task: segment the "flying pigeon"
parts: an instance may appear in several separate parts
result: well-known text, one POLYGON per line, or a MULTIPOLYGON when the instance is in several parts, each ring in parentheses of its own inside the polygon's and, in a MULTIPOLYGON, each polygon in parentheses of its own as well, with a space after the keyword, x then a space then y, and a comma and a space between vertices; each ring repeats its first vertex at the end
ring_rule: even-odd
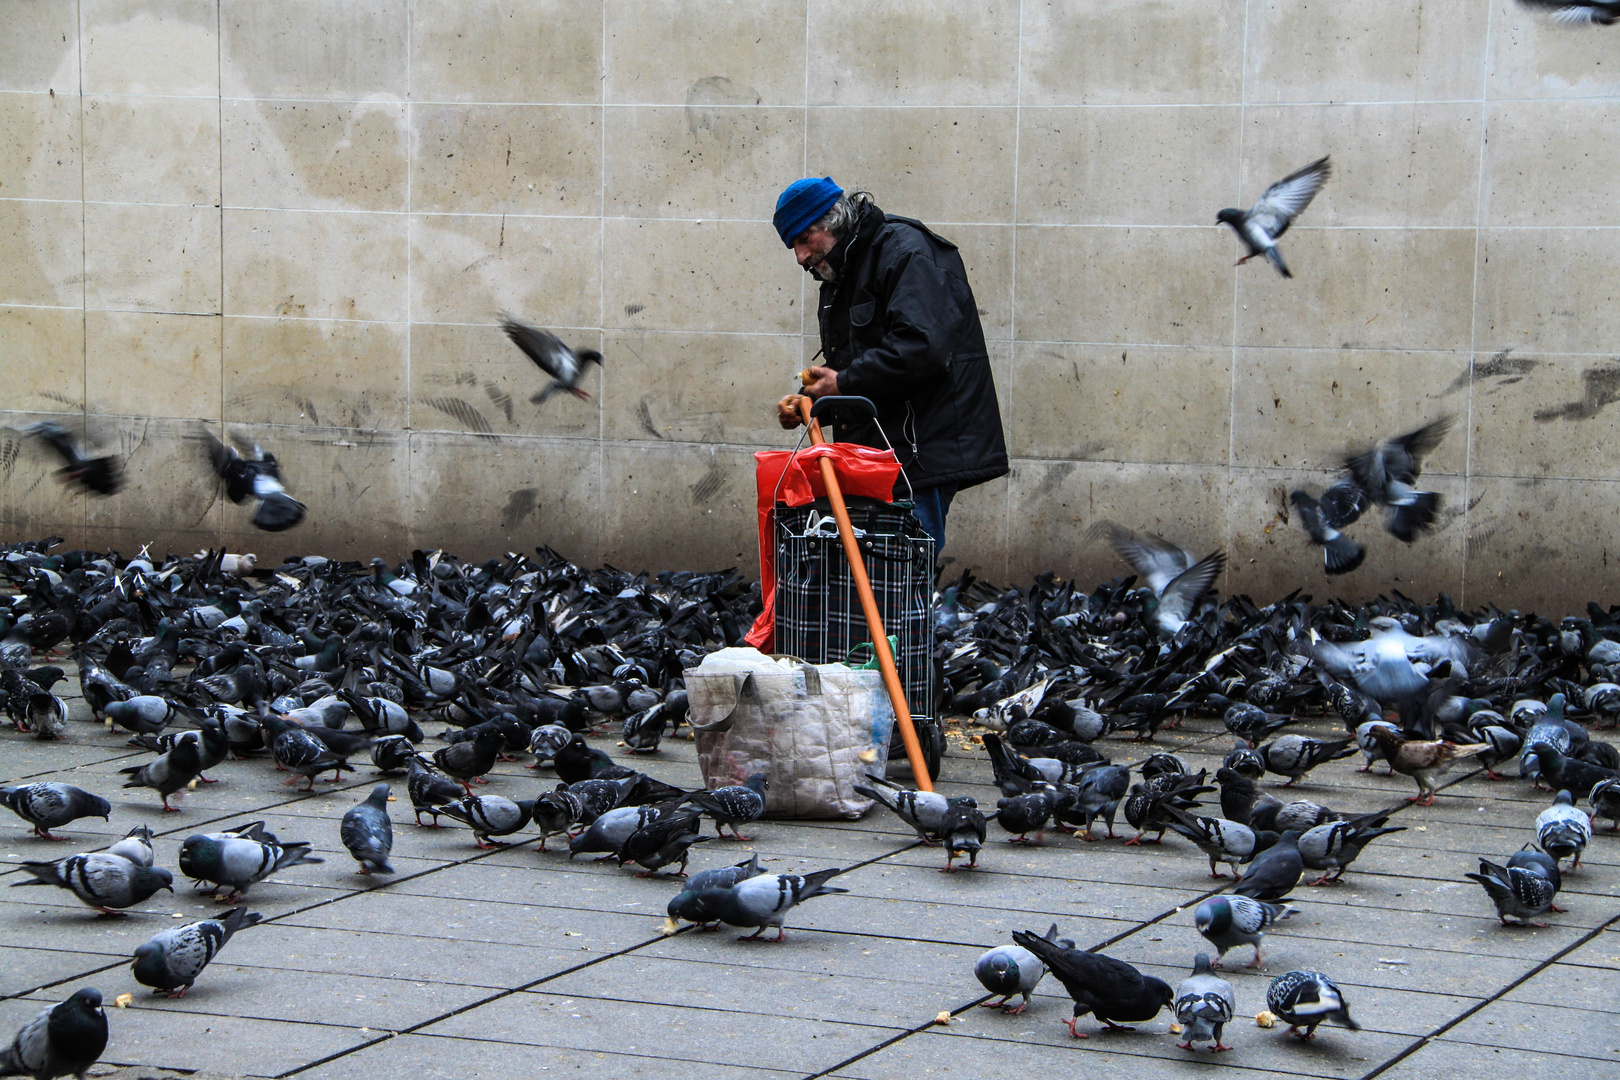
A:
POLYGON ((1245 966, 1258 967, 1261 961, 1261 943, 1267 928, 1295 913, 1297 909, 1289 905, 1268 903, 1239 895, 1214 896, 1201 903, 1195 912, 1195 924, 1200 933, 1219 950, 1213 965, 1219 967, 1226 952, 1241 945, 1252 945, 1255 957, 1245 966))
POLYGON ((387 807, 390 785, 383 783, 375 786, 365 800, 345 813, 340 826, 340 836, 342 843, 359 865, 358 873, 364 875, 373 873, 394 874, 394 870, 388 861, 393 841, 393 831, 387 807))
POLYGON ((260 922, 260 915, 238 906, 218 919, 209 919, 164 930, 134 951, 132 971, 137 981, 170 998, 181 998, 191 987, 200 973, 237 931, 260 922))
POLYGON ((161 889, 172 890, 172 875, 166 869, 141 866, 120 855, 99 852, 73 855, 56 862, 22 862, 21 867, 36 880, 15 882, 12 887, 42 885, 53 885, 70 890, 84 903, 108 915, 124 915, 123 909, 145 901, 161 889))
POLYGON ((555 335, 545 330, 520 321, 509 315, 502 315, 500 325, 512 342, 542 370, 553 378, 551 385, 531 396, 530 401, 538 406, 557 392, 565 390, 584 400, 589 400, 591 395, 579 386, 587 363, 603 364, 601 352, 588 349, 575 350, 566 345, 555 335))
POLYGON ((0 1052, 0 1076, 31 1076, 38 1080, 53 1080, 57 1077, 75 1075, 82 1080, 105 1048, 108 1036, 107 1022, 102 1007, 102 994, 94 988, 82 988, 65 1001, 44 1009, 21 1028, 8 1047, 0 1052))
POLYGON ((1620 0, 1520 0, 1525 6, 1550 12, 1551 21, 1573 25, 1593 25, 1608 26, 1620 20, 1620 0))
POLYGON ((50 445, 65 463, 56 474, 65 482, 78 482, 88 490, 99 495, 113 495, 121 489, 123 480, 122 464, 113 456, 87 458, 82 456, 69 432, 56 423, 42 422, 31 426, 28 431, 50 445))
POLYGON ((1361 1028, 1350 1016, 1348 1004, 1338 987, 1325 975, 1314 971, 1296 970, 1274 978, 1267 990, 1267 1004, 1270 1011, 1290 1025, 1289 1032, 1303 1039, 1313 1038, 1316 1027, 1327 1019, 1333 1019, 1353 1031, 1361 1028))
POLYGON ((1324 156, 1271 185, 1248 212, 1233 208, 1221 209, 1216 221, 1231 226, 1244 244, 1248 253, 1238 261, 1238 265, 1263 254, 1284 278, 1292 278, 1291 273, 1276 246, 1276 240, 1286 232, 1294 220, 1309 204, 1331 173, 1329 157, 1324 156))
POLYGON ((1389 508, 1386 529, 1399 540, 1410 544, 1419 533, 1432 527, 1440 505, 1440 495, 1418 490, 1415 485, 1421 471, 1422 459, 1440 444, 1455 420, 1450 416, 1444 416, 1417 429, 1393 438, 1381 440, 1370 448, 1346 458, 1345 465, 1354 481, 1372 502, 1389 508))
POLYGON ((1225 565, 1226 554, 1218 550, 1195 561, 1190 552, 1160 536, 1135 533, 1116 525, 1106 524, 1100 526, 1116 552, 1151 590, 1153 597, 1145 611, 1152 615, 1161 633, 1171 638, 1185 626, 1199 600, 1211 587, 1225 565))
POLYGON ((225 481, 227 498, 239 505, 251 497, 259 501, 251 520, 254 526, 268 532, 284 531, 298 525, 305 517, 307 507, 287 494, 276 458, 255 445, 238 443, 243 452, 225 445, 210 432, 205 432, 211 463, 215 473, 225 481))
POLYGON ((1365 548, 1342 533, 1343 529, 1356 522, 1372 503, 1367 495, 1351 477, 1345 477, 1334 483, 1320 497, 1313 497, 1303 490, 1294 490, 1289 496, 1312 543, 1323 547, 1325 572, 1331 576, 1351 572, 1361 565, 1365 556, 1365 548))
POLYGON ((97 816, 110 821, 110 803, 105 799, 68 784, 57 782, 39 782, 0 788, 0 800, 21 818, 34 826, 34 835, 49 840, 62 840, 68 838, 53 836, 50 831, 79 818, 97 816))
MULTIPOLYGON (((1041 960, 1028 950, 1018 945, 1002 945, 988 950, 978 958, 974 968, 976 979, 992 994, 1002 994, 1001 1001, 984 1001, 981 1007, 998 1008, 1011 1015, 1021 1014, 1030 1004, 1032 994, 1047 971, 1041 960), (1020 994, 1023 1000, 1016 1006, 1009 1004, 1013 994, 1020 994)), ((1058 926, 1053 923, 1044 938, 1059 948, 1074 949, 1074 941, 1058 937, 1058 926)))
POLYGON ((1235 996, 1231 983, 1215 974, 1208 954, 1198 953, 1195 960, 1192 974, 1180 983, 1175 992, 1173 1011, 1186 1036, 1186 1041, 1177 1044, 1182 1049, 1195 1051, 1194 1042, 1211 1043, 1214 1053, 1230 1049, 1221 1042, 1222 1029, 1233 1017, 1235 1009, 1235 996))

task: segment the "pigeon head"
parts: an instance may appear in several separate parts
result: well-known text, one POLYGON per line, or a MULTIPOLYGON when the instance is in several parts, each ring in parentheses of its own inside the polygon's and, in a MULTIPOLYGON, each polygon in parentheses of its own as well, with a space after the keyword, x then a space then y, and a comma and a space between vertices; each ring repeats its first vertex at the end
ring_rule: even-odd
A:
POLYGON ((131 879, 133 892, 143 899, 152 895, 161 889, 168 889, 172 894, 172 875, 167 869, 156 867, 137 867, 131 879))
POLYGON ((1193 968, 1193 975, 1212 973, 1213 969, 1211 958, 1208 954, 1200 952, 1195 957, 1193 968))
POLYGON ((669 902, 667 913, 671 919, 683 920, 696 923, 710 922, 719 918, 720 902, 727 890, 706 888, 699 890, 685 890, 678 894, 669 902))
POLYGON ((219 842, 205 835, 198 834, 187 838, 182 844, 179 855, 179 865, 182 872, 189 878, 196 880, 202 880, 220 868, 221 854, 219 842))
POLYGON ((133 953, 132 972, 139 983, 149 986, 157 986, 166 979, 166 966, 163 946, 160 942, 153 940, 140 945, 133 953))
POLYGON ((1217 213, 1217 224, 1224 223, 1234 225, 1240 224, 1244 217, 1244 212, 1235 208, 1224 208, 1217 213))
POLYGON ((98 989, 86 987, 75 992, 69 1000, 74 1003, 80 1008, 88 1011, 101 1009, 104 997, 98 989))
POLYGON ((1201 902, 1195 913, 1195 924, 1200 933, 1207 935, 1212 934, 1223 934, 1232 926, 1232 915, 1230 902, 1222 897, 1201 902))

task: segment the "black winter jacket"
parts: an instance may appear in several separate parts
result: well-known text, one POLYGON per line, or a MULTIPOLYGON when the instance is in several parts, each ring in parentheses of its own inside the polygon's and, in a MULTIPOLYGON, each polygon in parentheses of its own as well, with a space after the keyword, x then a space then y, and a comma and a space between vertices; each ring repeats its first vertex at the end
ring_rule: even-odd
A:
MULTIPOLYGON (((850 236, 830 257, 838 280, 821 285, 819 323, 824 363, 837 372, 840 393, 869 397, 878 408, 878 422, 916 489, 952 483, 965 488, 1008 474, 1008 460, 992 373, 975 300, 957 247, 915 220, 890 216, 869 203, 850 236)), ((885 441, 870 420, 837 425, 837 438, 879 448, 885 441)), ((896 484, 896 495, 904 497, 905 483, 896 484)))

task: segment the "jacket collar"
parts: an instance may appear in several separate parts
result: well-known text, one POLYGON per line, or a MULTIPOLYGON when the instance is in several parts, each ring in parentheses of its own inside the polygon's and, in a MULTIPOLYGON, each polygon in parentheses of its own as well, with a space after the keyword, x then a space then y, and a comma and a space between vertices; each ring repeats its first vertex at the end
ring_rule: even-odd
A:
POLYGON ((837 282, 842 284, 846 279, 845 268, 849 263, 851 254, 867 248, 885 220, 885 215, 875 204, 867 203, 849 235, 838 243, 828 254, 827 261, 835 273, 837 282))

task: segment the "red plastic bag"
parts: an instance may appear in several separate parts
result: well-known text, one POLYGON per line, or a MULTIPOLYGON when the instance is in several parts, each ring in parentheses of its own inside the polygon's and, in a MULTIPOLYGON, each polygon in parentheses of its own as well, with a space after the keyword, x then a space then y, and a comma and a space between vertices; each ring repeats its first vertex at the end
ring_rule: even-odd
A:
POLYGON ((892 450, 872 448, 852 443, 825 443, 794 451, 767 451, 755 453, 762 599, 765 607, 744 639, 745 643, 769 654, 774 649, 774 506, 778 500, 790 507, 803 506, 826 494, 819 464, 821 458, 831 458, 843 494, 893 502, 893 487, 901 470, 892 450))

